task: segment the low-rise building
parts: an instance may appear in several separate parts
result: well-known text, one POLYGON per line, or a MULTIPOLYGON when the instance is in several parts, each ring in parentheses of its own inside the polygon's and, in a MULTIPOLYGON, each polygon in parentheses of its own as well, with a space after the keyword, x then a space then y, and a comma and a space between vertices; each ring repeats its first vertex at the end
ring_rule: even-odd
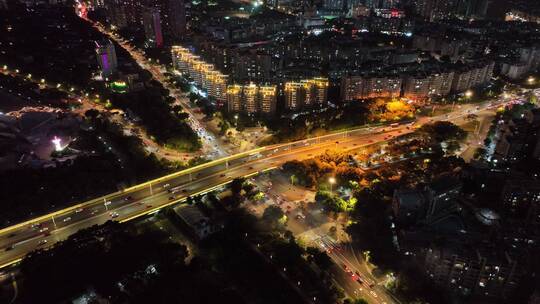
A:
POLYGON ((516 258, 512 256, 507 252, 499 252, 499 248, 491 248, 485 245, 472 248, 431 248, 427 250, 424 268, 427 276, 437 285, 444 288, 467 296, 489 298, 500 298, 505 299, 516 289, 518 284, 524 273, 522 267, 516 258))
POLYGON ((221 229, 221 226, 215 224, 211 222, 209 218, 204 215, 196 206, 183 204, 172 208, 175 214, 182 222, 193 236, 199 240, 204 239, 213 233, 221 229))

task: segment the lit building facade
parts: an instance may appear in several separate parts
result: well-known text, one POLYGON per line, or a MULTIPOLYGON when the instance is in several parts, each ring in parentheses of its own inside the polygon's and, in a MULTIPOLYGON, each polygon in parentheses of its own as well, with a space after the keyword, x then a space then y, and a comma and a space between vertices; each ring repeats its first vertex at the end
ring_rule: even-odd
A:
POLYGON ((208 95, 209 96, 219 101, 223 101, 227 100, 227 91, 228 75, 223 74, 216 69, 214 65, 203 61, 198 55, 194 55, 189 49, 179 46, 172 46, 172 59, 174 68, 183 74, 192 78, 198 87, 207 91, 208 95))
POLYGON ((227 89, 227 98, 228 110, 231 112, 242 112, 250 114, 255 114, 270 115, 275 113, 277 98, 277 85, 259 85, 252 83, 244 85, 229 85, 227 89))
POLYGON ((310 107, 318 105, 324 105, 327 103, 328 79, 323 77, 318 77, 312 79, 302 80, 298 82, 290 81, 285 83, 284 85, 285 105, 288 110, 296 110, 305 107, 310 107))

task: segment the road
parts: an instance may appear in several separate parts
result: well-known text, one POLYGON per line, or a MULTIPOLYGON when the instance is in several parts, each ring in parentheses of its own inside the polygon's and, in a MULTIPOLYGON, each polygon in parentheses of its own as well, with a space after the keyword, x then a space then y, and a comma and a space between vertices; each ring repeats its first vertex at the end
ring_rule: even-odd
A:
POLYGON ((356 252, 352 246, 347 234, 342 229, 342 221, 336 220, 312 205, 308 207, 304 202, 312 202, 314 193, 290 184, 289 180, 283 176, 272 175, 254 179, 253 181, 257 186, 259 190, 266 194, 265 203, 248 206, 248 210, 260 218, 269 205, 277 205, 288 215, 287 227, 296 237, 310 246, 314 246, 326 252, 335 264, 329 271, 333 279, 344 291, 346 296, 350 298, 365 298, 371 303, 383 304, 396 302, 383 285, 384 281, 374 277, 366 265, 362 256, 356 252), (331 236, 330 227, 337 227, 336 233, 331 236))
POLYGON ((183 109, 189 116, 187 121, 190 126, 200 137, 202 144, 202 154, 207 156, 210 159, 214 159, 227 156, 226 149, 218 144, 219 142, 213 133, 206 130, 188 104, 185 97, 180 94, 176 88, 167 82, 167 78, 162 71, 163 67, 157 64, 151 62, 145 57, 143 53, 135 48, 127 41, 122 38, 116 33, 108 31, 104 26, 97 22, 93 22, 88 19, 84 19, 91 22, 96 29, 113 40, 126 50, 141 68, 150 72, 153 78, 169 90, 171 96, 175 98, 177 104, 181 105, 183 109))
MULTIPOLYGON (((39 247, 47 247, 57 241, 62 240, 79 230, 97 224, 102 224, 108 220, 125 221, 157 211, 162 208, 184 200, 187 196, 206 192, 237 177, 244 177, 275 168, 287 161, 311 158, 315 155, 323 153, 328 149, 337 147, 347 150, 353 150, 411 132, 415 129, 408 125, 401 125, 394 128, 388 127, 363 128, 304 140, 296 142, 266 147, 220 159, 150 181, 83 203, 9 227, 0 230, 0 268, 17 262, 27 253, 39 247), (168 193, 174 188, 178 193, 168 193)), ((440 120, 465 121, 466 115, 488 109, 494 106, 487 102, 481 105, 466 105, 449 114, 428 118, 420 118, 415 125, 440 120)))

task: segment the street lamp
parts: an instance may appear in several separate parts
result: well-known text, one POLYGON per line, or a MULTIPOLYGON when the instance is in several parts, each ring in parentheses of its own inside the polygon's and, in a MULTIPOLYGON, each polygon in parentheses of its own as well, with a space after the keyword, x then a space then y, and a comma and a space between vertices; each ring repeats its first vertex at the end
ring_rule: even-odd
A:
POLYGON ((528 84, 533 84, 535 82, 535 78, 533 76, 529 76, 527 80, 528 84))
POLYGON ((238 119, 239 117, 237 113, 234 117, 235 119, 235 125, 237 128, 238 124, 238 119))
POLYGON ((473 96, 473 91, 471 90, 467 90, 465 93, 465 97, 470 98, 473 96))
POLYGON ((335 177, 330 177, 328 180, 329 184, 330 182, 331 192, 333 192, 333 186, 336 182, 336 181, 335 177))

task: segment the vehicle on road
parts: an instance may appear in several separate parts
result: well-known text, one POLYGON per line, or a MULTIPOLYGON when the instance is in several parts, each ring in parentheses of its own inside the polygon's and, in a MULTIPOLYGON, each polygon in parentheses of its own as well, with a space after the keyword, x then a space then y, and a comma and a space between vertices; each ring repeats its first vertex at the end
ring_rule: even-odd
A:
POLYGON ((112 212, 109 214, 111 218, 116 218, 120 215, 116 212, 112 212))
POLYGON ((79 213, 83 211, 85 209, 81 208, 80 208, 76 210, 75 209, 75 213, 79 213))
POLYGON ((49 228, 47 227, 45 227, 41 229, 38 231, 41 233, 48 231, 49 228))
POLYGON ((41 246, 47 243, 48 242, 45 238, 44 240, 39 241, 38 246, 41 246))
POLYGON ((110 205, 111 204, 113 203, 111 201, 107 201, 103 204, 106 206, 110 205))
POLYGON ((131 196, 127 196, 127 197, 123 199, 126 201, 132 201, 133 199, 133 197, 131 196))
POLYGON ((64 217, 63 222, 67 222, 71 220, 71 217, 66 217, 68 218, 65 218, 64 217))

